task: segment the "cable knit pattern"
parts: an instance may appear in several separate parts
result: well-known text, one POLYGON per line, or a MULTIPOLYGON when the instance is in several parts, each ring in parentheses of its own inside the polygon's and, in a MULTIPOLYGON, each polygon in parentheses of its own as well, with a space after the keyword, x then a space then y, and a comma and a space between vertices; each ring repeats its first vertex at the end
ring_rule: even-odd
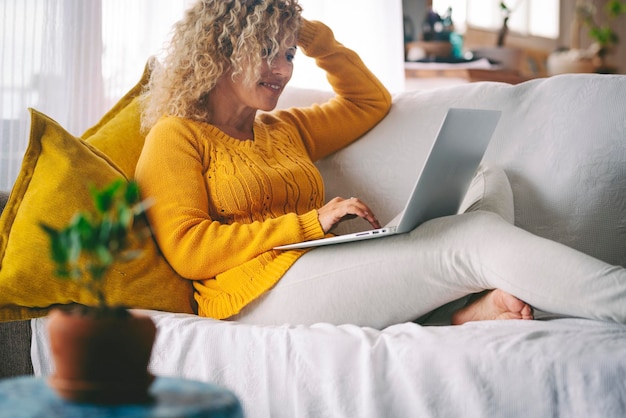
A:
POLYGON ((318 22, 305 21, 300 34, 299 45, 306 55, 314 57, 318 65, 326 71, 337 96, 325 104, 259 114, 255 120, 253 140, 242 141, 228 136, 211 124, 174 117, 165 117, 149 132, 135 175, 145 196, 156 200, 148 215, 158 243, 164 255, 179 274, 194 281, 200 315, 218 318, 229 317, 273 286, 304 251, 274 251, 275 246, 325 236, 315 210, 324 204, 324 190, 321 176, 313 162, 345 146, 369 130, 385 116, 391 104, 390 94, 353 52, 336 42, 329 28, 318 22))

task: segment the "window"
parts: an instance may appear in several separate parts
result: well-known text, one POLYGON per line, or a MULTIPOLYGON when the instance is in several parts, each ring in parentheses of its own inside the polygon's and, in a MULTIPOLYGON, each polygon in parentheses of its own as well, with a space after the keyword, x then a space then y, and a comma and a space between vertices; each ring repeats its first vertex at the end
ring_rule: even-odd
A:
POLYGON ((50 116, 75 135, 80 135, 88 127, 94 124, 139 78, 148 58, 159 52, 173 23, 181 17, 190 0, 0 0, 0 190, 9 190, 18 174, 27 144, 30 121, 27 108, 32 107, 50 116))
MULTIPOLYGON (((555 39, 559 37, 559 0, 510 0, 504 2, 512 12, 508 24, 510 30, 520 34, 555 39)), ((448 7, 452 7, 452 18, 458 31, 464 33, 467 26, 496 31, 502 27, 503 17, 499 0, 433 0, 433 9, 443 15, 448 7)))

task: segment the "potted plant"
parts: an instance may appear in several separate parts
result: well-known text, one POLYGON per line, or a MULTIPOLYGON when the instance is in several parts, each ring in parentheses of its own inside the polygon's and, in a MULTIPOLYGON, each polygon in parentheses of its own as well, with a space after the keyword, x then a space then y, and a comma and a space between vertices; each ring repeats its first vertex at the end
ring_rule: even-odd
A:
POLYGON ((498 32, 496 43, 495 47, 483 47, 475 49, 473 52, 477 57, 486 58, 508 70, 520 71, 523 55, 523 51, 519 48, 506 45, 506 41, 509 31, 509 21, 514 10, 503 1, 499 3, 499 8, 502 15, 502 24, 498 32))
POLYGON ((82 289, 92 295, 93 306, 79 305, 52 309, 49 318, 49 330, 51 349, 55 365, 55 372, 48 382, 63 398, 77 402, 118 403, 145 401, 148 397, 147 391, 154 378, 147 369, 156 332, 156 328, 151 318, 132 313, 124 307, 107 305, 104 287, 107 274, 116 263, 121 263, 140 256, 139 242, 151 236, 143 215, 148 205, 141 201, 137 184, 120 179, 101 189, 90 187, 95 210, 91 212, 78 212, 66 226, 59 229, 41 223, 50 240, 50 255, 56 266, 55 274, 61 279, 75 281, 82 289))
MULTIPOLYGON (((583 24, 588 28, 588 35, 594 42, 590 48, 591 52, 597 59, 595 65, 597 72, 613 72, 607 62, 607 56, 612 53, 619 42, 619 37, 609 23, 603 24, 598 24, 594 17, 596 11, 594 5, 588 2, 584 2, 577 9, 583 24)), ((607 15, 607 23, 621 15, 626 13, 626 1, 616 0, 609 0, 605 5, 604 9, 607 15)))
POLYGON ((570 34, 570 47, 553 52, 548 59, 548 71, 550 75, 565 73, 586 73, 597 72, 604 73, 616 71, 607 63, 607 58, 614 50, 619 41, 618 35, 608 22, 626 13, 626 2, 622 0, 610 0, 606 2, 604 9, 607 15, 605 24, 598 24, 596 20, 597 9, 591 0, 577 0, 575 18, 571 23, 570 34), (583 27, 587 28, 589 37, 593 42, 591 46, 585 49, 581 48, 580 33, 583 27))
POLYGON ((505 2, 500 2, 499 6, 501 10, 503 18, 503 22, 498 34, 496 45, 498 47, 503 47, 505 44, 505 40, 509 30, 508 22, 513 11, 509 6, 507 6, 505 2))

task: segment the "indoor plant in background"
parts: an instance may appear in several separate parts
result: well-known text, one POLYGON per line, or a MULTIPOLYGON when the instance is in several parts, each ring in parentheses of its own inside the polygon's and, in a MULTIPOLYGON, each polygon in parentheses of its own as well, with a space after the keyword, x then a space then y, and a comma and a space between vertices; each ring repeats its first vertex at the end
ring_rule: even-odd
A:
POLYGON ((146 400, 149 386, 154 379, 147 369, 157 329, 150 317, 135 314, 124 307, 108 306, 103 285, 108 272, 118 263, 122 263, 141 255, 136 244, 151 235, 144 216, 147 205, 141 201, 137 184, 119 179, 101 189, 90 187, 95 211, 76 213, 67 226, 59 229, 42 224, 50 240, 50 253, 56 267, 55 273, 59 279, 75 281, 83 291, 91 293, 94 306, 72 305, 53 309, 49 316, 49 328, 50 344, 56 370, 49 380, 49 384, 64 398, 72 401, 106 403, 137 402, 146 400))
POLYGON ((595 17, 595 6, 588 2, 583 2, 584 6, 577 9, 577 12, 581 14, 581 19, 583 23, 588 29, 588 35, 594 41, 590 49, 596 59, 594 65, 596 72, 604 73, 609 72, 615 72, 615 69, 611 67, 607 61, 607 57, 614 52, 615 48, 619 42, 619 38, 617 34, 610 24, 611 21, 621 15, 626 13, 626 1, 618 0, 609 0, 605 5, 604 9, 606 13, 606 24, 597 24, 595 17))
POLYGON ((497 35, 496 45, 493 47, 483 47, 474 49, 473 54, 477 57, 486 58, 495 64, 499 65, 504 69, 519 71, 523 60, 523 52, 520 48, 506 45, 506 39, 509 32, 509 21, 515 10, 523 0, 519 0, 515 5, 515 9, 504 2, 499 2, 499 8, 502 15, 502 23, 497 35))
POLYGON ((618 35, 609 23, 621 15, 626 14, 626 1, 620 0, 608 0, 603 7, 606 16, 602 24, 598 23, 597 16, 597 9, 593 1, 587 0, 577 0, 575 18, 571 23, 570 34, 570 47, 553 52, 548 58, 547 66, 549 75, 565 73, 589 73, 593 72, 608 73, 617 71, 607 61, 608 56, 612 53, 619 42, 618 35), (593 43, 587 48, 581 48, 580 34, 583 28, 588 29, 588 35, 593 43))
POLYGON ((499 5, 502 13, 503 19, 502 25, 498 33, 496 45, 498 47, 503 47, 505 44, 505 40, 509 30, 508 22, 513 11, 509 6, 507 6, 505 2, 500 2, 499 5))

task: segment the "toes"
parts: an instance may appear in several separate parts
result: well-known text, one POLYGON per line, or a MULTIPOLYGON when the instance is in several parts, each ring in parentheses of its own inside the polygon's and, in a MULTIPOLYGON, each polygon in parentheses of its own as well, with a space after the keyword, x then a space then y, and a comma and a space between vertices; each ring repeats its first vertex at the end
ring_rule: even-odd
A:
POLYGON ((521 318, 521 319, 528 320, 532 320, 534 317, 532 309, 529 304, 525 304, 521 311, 520 310, 521 318))
POLYGON ((452 318, 452 324, 457 325, 472 321, 487 320, 510 320, 514 319, 521 320, 533 320, 533 315, 532 308, 526 303, 512 295, 505 292, 500 289, 491 291, 455 313, 452 318))

